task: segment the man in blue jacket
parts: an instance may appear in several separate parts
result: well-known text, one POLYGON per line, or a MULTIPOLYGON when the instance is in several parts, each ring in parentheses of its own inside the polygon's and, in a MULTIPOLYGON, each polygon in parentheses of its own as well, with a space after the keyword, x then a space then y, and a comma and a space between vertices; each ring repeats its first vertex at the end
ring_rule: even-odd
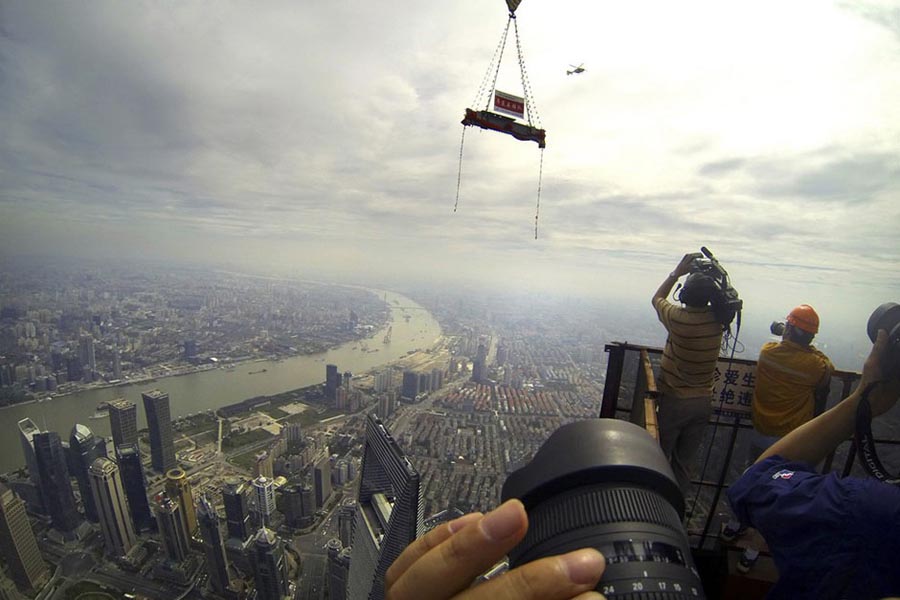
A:
POLYGON ((835 473, 819 474, 813 467, 854 433, 856 411, 864 389, 874 384, 868 398, 874 417, 883 414, 895 405, 900 395, 900 368, 896 365, 885 367, 888 339, 885 331, 880 331, 873 349, 865 363, 861 382, 853 393, 831 409, 795 429, 766 450, 728 491, 728 498, 739 520, 757 529, 766 540, 779 571, 779 579, 768 598, 881 598, 900 595, 900 487, 872 479, 851 477, 841 478, 835 473))

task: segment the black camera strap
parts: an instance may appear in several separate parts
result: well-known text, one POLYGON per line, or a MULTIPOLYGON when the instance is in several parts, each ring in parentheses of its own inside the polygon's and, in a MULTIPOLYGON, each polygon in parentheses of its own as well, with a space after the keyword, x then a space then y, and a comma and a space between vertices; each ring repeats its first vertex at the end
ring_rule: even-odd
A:
POLYGON ((872 412, 868 397, 870 393, 879 382, 875 382, 868 385, 863 392, 857 407, 855 424, 856 432, 856 440, 859 458, 863 467, 870 476, 880 481, 894 485, 900 485, 900 477, 890 476, 877 455, 874 437, 871 430, 872 412))

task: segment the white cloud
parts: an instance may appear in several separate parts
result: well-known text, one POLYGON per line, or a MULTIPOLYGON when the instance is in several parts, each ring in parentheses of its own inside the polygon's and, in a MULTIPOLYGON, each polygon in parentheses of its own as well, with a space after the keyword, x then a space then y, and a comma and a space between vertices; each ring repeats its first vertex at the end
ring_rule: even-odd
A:
MULTIPOLYGON (((166 232, 170 254, 197 250, 274 266, 302 253, 305 264, 370 274, 380 269, 496 278, 502 286, 527 282, 602 289, 613 279, 634 296, 649 294, 682 253, 705 243, 754 281, 822 281, 837 268, 852 287, 834 302, 851 303, 855 293, 896 295, 900 175, 900 49, 895 4, 840 5, 816 0, 745 5, 717 2, 523 2, 518 19, 529 76, 548 142, 544 165, 541 240, 532 239, 539 155, 536 145, 473 129, 467 131, 459 212, 454 213, 461 119, 479 86, 507 17, 502 1, 461 0, 447 3, 378 2, 172 3, 5 3, 0 11, 0 217, 4 251, 78 248, 82 237, 120 251, 128 231, 166 232), (569 63, 586 64, 584 74, 566 76, 569 63), (50 225, 65 218, 68 229, 50 225)), ((520 93, 515 47, 510 37, 497 87, 520 93)), ((163 252, 151 234, 131 241, 135 252, 163 252)))

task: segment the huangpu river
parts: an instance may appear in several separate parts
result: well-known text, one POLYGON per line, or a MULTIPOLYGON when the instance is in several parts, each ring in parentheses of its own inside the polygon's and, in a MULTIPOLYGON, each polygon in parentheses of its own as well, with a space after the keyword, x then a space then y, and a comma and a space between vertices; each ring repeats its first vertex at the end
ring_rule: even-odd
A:
POLYGON ((386 300, 391 309, 390 319, 385 327, 362 340, 348 342, 325 352, 276 360, 264 360, 240 363, 233 369, 220 368, 146 382, 91 389, 42 401, 0 409, 0 474, 25 465, 16 422, 28 416, 43 430, 57 431, 63 440, 68 440, 72 428, 77 422, 85 425, 98 435, 110 437, 108 416, 94 418, 99 402, 123 397, 137 404, 138 428, 147 427, 141 396, 142 391, 158 389, 169 394, 173 418, 220 407, 258 396, 275 394, 324 382, 326 364, 336 364, 340 372, 361 374, 394 361, 414 350, 430 348, 442 334, 439 324, 428 311, 408 298, 395 293, 373 290, 386 300), (384 338, 388 327, 392 328, 390 343, 384 344, 384 338))

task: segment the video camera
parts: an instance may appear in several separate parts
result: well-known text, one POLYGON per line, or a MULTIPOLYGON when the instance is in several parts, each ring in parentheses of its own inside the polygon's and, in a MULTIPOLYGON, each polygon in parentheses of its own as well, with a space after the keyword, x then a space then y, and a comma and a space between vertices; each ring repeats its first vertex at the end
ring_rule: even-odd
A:
POLYGON ((706 276, 713 281, 714 287, 710 303, 717 320, 724 327, 728 327, 742 308, 742 301, 739 297, 738 293, 731 285, 727 272, 709 250, 705 246, 700 249, 703 256, 694 258, 690 266, 690 273, 699 273, 706 276))

